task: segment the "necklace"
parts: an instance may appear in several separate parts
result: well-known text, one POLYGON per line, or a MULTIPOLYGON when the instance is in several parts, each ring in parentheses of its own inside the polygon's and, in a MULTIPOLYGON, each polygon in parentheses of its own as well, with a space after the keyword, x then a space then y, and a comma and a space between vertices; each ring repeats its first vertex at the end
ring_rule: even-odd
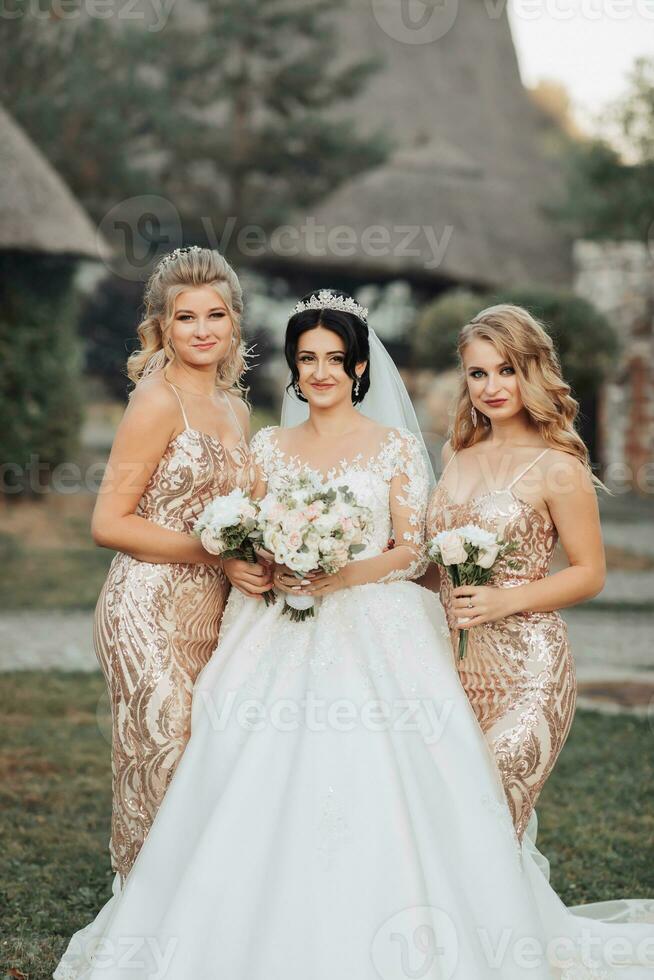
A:
MULTIPOLYGON (((199 397, 204 397, 214 401, 214 397, 215 391, 212 393, 199 392, 195 390, 187 388, 169 380, 167 377, 166 380, 176 388, 186 393, 190 393, 195 395, 199 397)), ((218 390, 217 388, 214 390, 218 390)))

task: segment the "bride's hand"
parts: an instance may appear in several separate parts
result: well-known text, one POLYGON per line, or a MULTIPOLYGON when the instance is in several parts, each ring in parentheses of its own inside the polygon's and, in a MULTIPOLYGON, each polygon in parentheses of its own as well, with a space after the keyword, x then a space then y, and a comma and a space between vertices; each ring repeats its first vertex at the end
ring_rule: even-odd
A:
POLYGON ((487 586, 460 586, 453 590, 452 610, 460 626, 466 629, 501 620, 515 611, 511 603, 513 590, 487 586))
POLYGON ((296 587, 289 590, 292 594, 304 596, 312 596, 316 598, 320 598, 348 587, 346 575, 346 567, 333 574, 327 574, 320 571, 311 573, 300 582, 294 576, 296 587))
POLYGON ((274 585, 276 589, 284 593, 295 595, 300 595, 307 594, 306 589, 316 578, 319 575, 323 576, 322 572, 315 572, 306 573, 302 578, 298 578, 297 574, 285 565, 276 564, 274 570, 274 585))
POLYGON ((272 566, 259 563, 253 564, 236 558, 224 559, 223 568, 225 574, 232 585, 249 598, 260 598, 263 593, 271 589, 273 584, 273 577, 272 566))

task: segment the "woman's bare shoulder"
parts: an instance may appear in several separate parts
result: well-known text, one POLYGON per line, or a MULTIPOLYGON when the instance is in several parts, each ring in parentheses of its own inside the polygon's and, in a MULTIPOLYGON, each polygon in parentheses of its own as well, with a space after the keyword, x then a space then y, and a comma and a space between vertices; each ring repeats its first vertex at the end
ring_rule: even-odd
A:
POLYGON ((130 394, 126 414, 132 422, 138 422, 151 423, 155 421, 159 423, 170 420, 173 424, 180 412, 179 402, 173 390, 159 372, 138 382, 130 394))
POLYGON ((546 496, 550 498, 565 494, 575 489, 596 492, 591 471, 587 465, 577 456, 573 453, 551 448, 545 454, 539 464, 542 468, 547 488, 546 496))

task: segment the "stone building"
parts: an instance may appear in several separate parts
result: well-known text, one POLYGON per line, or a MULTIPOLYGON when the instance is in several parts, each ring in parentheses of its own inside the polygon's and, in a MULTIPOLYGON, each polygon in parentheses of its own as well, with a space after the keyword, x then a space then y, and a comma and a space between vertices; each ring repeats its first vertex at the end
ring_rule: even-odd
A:
POLYGON ((601 399, 599 423, 600 455, 603 462, 605 481, 615 489, 632 488, 642 494, 654 493, 654 251, 642 242, 602 242, 578 241, 574 247, 575 290, 591 302, 610 319, 619 336, 621 344, 621 355, 613 376, 604 386, 601 399))

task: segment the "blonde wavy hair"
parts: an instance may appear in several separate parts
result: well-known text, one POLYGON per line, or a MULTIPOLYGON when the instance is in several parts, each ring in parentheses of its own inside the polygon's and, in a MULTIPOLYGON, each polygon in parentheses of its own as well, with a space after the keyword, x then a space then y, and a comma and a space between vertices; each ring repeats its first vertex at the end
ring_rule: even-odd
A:
POLYGON ((127 362, 127 374, 131 381, 136 383, 156 370, 165 369, 176 357, 170 341, 176 298, 182 291, 191 287, 211 286, 218 292, 227 307, 233 326, 232 344, 228 356, 218 365, 216 388, 246 396, 247 390, 242 382, 242 377, 248 369, 248 352, 243 343, 241 333, 241 321, 243 310, 242 289, 235 271, 224 257, 216 250, 194 247, 187 250, 178 250, 163 257, 153 271, 146 285, 144 295, 144 315, 138 327, 138 336, 142 347, 130 355, 127 362))
POLYGON ((572 454, 590 470, 590 462, 587 448, 575 428, 579 407, 562 375, 560 362, 551 337, 540 322, 527 310, 519 306, 500 304, 483 310, 460 330, 457 346, 462 376, 450 441, 454 450, 470 447, 483 439, 488 431, 485 424, 473 425, 471 415, 472 404, 463 367, 463 354, 468 344, 476 338, 490 342, 515 371, 522 402, 533 423, 548 446, 572 454))

